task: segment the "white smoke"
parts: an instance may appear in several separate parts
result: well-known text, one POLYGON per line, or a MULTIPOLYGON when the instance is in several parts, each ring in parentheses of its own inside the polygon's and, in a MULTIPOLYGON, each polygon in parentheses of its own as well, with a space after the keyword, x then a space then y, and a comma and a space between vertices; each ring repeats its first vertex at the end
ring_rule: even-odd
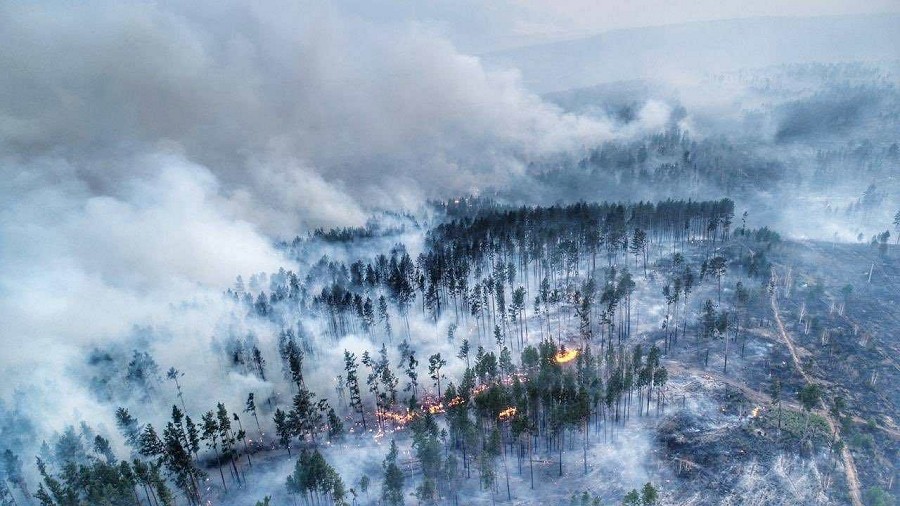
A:
MULTIPOLYGON (((0 359, 3 399, 20 387, 33 392, 48 427, 56 428, 99 408, 83 387, 85 353, 95 346, 116 343, 126 348, 133 325, 151 326, 159 334, 149 346, 162 366, 192 367, 198 377, 185 395, 203 399, 204 379, 222 364, 204 362, 221 324, 235 311, 219 297, 235 276, 292 267, 273 247, 274 241, 318 226, 362 225, 372 208, 413 207, 429 197, 440 197, 502 183, 520 175, 529 158, 572 149, 617 135, 609 122, 564 113, 523 88, 517 72, 485 69, 478 58, 459 53, 449 41, 413 22, 385 28, 339 12, 325 2, 222 3, 112 2, 81 3, 4 3, 0 9, 0 125, 0 242, 0 337, 7 350, 0 359)), ((660 110, 649 107, 647 124, 656 125, 660 110)), ((271 339, 271 329, 257 329, 261 340, 271 339)))

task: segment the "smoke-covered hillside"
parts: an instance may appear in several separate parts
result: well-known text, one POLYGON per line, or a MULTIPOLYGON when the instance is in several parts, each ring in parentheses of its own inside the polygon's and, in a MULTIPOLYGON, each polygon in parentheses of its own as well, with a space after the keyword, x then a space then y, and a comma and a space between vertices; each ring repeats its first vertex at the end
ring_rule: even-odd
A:
POLYGON ((699 76, 774 65, 849 61, 872 62, 897 60, 898 35, 894 29, 900 19, 896 13, 856 16, 770 17, 719 20, 615 30, 593 36, 528 46, 487 53, 484 58, 489 65, 506 66, 520 69, 526 86, 541 93, 556 92, 610 82, 647 79, 679 83, 693 81, 699 76))
POLYGON ((762 504, 891 505, 897 496, 900 260, 900 65, 896 9, 887 3, 793 2, 616 5, 605 2, 398 3, 305 1, 266 3, 168 2, 7 3, 0 11, 0 340, 0 506, 337 505, 650 505, 762 504))

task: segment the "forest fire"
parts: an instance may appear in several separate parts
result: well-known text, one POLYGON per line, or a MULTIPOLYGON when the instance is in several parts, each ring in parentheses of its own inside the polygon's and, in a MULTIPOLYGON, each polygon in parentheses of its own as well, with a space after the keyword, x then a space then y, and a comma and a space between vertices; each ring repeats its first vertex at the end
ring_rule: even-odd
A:
POLYGON ((429 413, 434 415, 435 414, 444 413, 445 409, 443 403, 438 403, 430 405, 425 406, 425 407, 429 413))
POLYGON ((106 8, 105 2, 0 2, 0 62, 8 62, 0 88, 0 158, 15 171, 0 184, 0 324, 0 466, 0 506, 438 506, 737 504, 895 504, 900 433, 900 310, 900 86, 900 1, 759 2, 752 20, 736 2, 684 10, 672 2, 608 14, 602 2, 582 2, 577 17, 551 3, 475 11, 487 32, 459 22, 473 10, 460 2, 391 9, 279 5, 235 9, 224 3, 159 2, 106 8), (136 42, 142 57, 117 65, 136 42))
POLYGON ((555 360, 557 364, 562 364, 570 362, 577 357, 579 352, 578 349, 573 349, 567 350, 563 349, 555 355, 555 360))
POLYGON ((411 411, 407 411, 406 413, 398 413, 390 411, 382 410, 377 411, 377 415, 384 420, 389 420, 393 422, 398 425, 404 426, 416 418, 416 413, 411 411))
MULTIPOLYGON (((461 404, 465 401, 461 396, 456 396, 449 401, 446 405, 442 402, 436 400, 432 401, 427 401, 421 405, 421 409, 432 415, 442 414, 445 413, 447 408, 451 408, 461 404)), ((398 413, 393 411, 383 410, 379 410, 377 414, 384 420, 390 421, 399 426, 403 426, 412 421, 421 414, 417 411, 408 411, 405 413, 398 413)))
POLYGON ((499 420, 507 420, 516 415, 517 408, 513 406, 505 409, 500 412, 498 416, 499 420))

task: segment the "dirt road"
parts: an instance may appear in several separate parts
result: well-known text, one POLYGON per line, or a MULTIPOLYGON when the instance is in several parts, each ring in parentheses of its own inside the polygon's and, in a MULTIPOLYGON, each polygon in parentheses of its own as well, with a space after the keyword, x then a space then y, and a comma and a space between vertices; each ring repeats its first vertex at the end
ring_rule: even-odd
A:
MULTIPOLYGON (((781 319, 775 290, 770 299, 774 317, 779 334, 789 351, 796 369, 802 376, 807 383, 815 383, 814 379, 803 368, 795 346, 785 329, 781 319)), ((847 446, 844 445, 841 452, 851 500, 854 506, 863 506, 860 491, 860 485, 854 459, 847 446)), ((820 413, 826 421, 831 431, 836 437, 840 436, 839 426, 834 421, 825 403, 824 399, 820 399, 822 409, 820 413)))

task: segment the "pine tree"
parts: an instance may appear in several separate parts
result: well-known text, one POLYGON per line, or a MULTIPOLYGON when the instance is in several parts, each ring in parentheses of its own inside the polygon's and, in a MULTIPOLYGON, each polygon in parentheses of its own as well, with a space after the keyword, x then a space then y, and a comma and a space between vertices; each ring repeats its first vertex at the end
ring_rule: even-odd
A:
POLYGON ((252 467, 252 462, 246 436, 246 432, 242 426, 242 422, 237 413, 232 413, 233 422, 234 421, 238 423, 238 430, 235 435, 236 439, 243 443, 244 451, 247 457, 249 467, 252 467))
POLYGON ((383 344, 379 352, 379 359, 375 365, 375 369, 378 381, 382 384, 378 395, 382 408, 386 410, 390 409, 397 401, 397 386, 399 381, 391 370, 386 346, 383 344))
POLYGON ((344 433, 344 426, 342 421, 333 408, 329 407, 327 411, 328 437, 329 441, 340 439, 344 433))
POLYGON ((404 504, 403 497, 404 475, 397 463, 398 459, 398 449, 395 441, 392 439, 390 449, 382 465, 384 472, 384 479, 382 487, 382 499, 388 506, 398 506, 404 504))
POLYGON ((26 500, 30 502, 31 497, 28 488, 23 471, 22 463, 18 456, 9 449, 5 449, 0 457, 0 481, 7 481, 20 491, 26 500))
POLYGON ((282 409, 276 409, 274 416, 274 422, 276 433, 280 445, 287 449, 289 457, 291 455, 290 446, 292 435, 290 427, 287 420, 287 415, 282 409))
POLYGON ((189 416, 185 416, 185 420, 186 432, 189 451, 195 456, 195 461, 200 460, 198 455, 200 448, 200 444, 201 438, 197 426, 189 416))
POLYGON ((258 347, 254 345, 252 348, 252 359, 254 366, 255 371, 259 378, 263 381, 267 381, 266 378, 265 369, 266 361, 262 356, 261 352, 258 347))
POLYGON ((184 376, 185 374, 172 367, 167 371, 167 379, 173 381, 176 387, 177 396, 181 402, 183 411, 187 412, 184 400, 183 395, 182 389, 180 385, 179 378, 184 376))
POLYGON ((442 359, 441 354, 437 353, 430 356, 429 359, 429 375, 436 385, 438 397, 441 397, 441 368, 446 365, 446 360, 442 359))
POLYGON ((299 438, 301 442, 308 436, 312 439, 314 439, 317 423, 315 394, 303 387, 293 398, 292 408, 287 414, 287 423, 291 433, 295 437, 299 438))
POLYGON ((363 429, 367 430, 364 410, 358 376, 358 367, 355 354, 344 349, 344 359, 346 375, 345 378, 345 383, 349 393, 350 403, 350 407, 356 411, 360 416, 363 429))
POLYGON ((460 347, 457 357, 462 360, 464 359, 466 363, 466 368, 470 368, 469 360, 470 344, 468 339, 464 339, 460 347))
POLYGON ((235 449, 236 439, 232 429, 231 418, 228 411, 223 403, 217 403, 216 418, 217 416, 217 425, 219 432, 219 440, 221 444, 222 452, 222 456, 229 460, 236 480, 240 485, 242 479, 235 458, 235 449))
POLYGON ((248 398, 246 402, 244 412, 252 415, 257 425, 260 438, 260 443, 263 443, 263 435, 259 421, 257 413, 257 409, 255 403, 255 395, 252 391, 248 394, 248 398))
POLYGON ((418 363, 415 357, 415 352, 405 339, 399 346, 400 356, 400 367, 409 379, 409 382, 403 391, 408 391, 412 390, 412 399, 418 398, 418 374, 416 370, 418 363))
POLYGON ((189 450, 186 445, 187 438, 180 421, 173 416, 173 421, 167 423, 163 433, 164 456, 162 460, 171 476, 173 476, 176 486, 183 491, 193 504, 198 504, 201 499, 200 495, 199 480, 200 471, 194 465, 189 450))
POLYGON ((722 277, 727 273, 727 260, 721 256, 716 256, 709 261, 708 271, 716 277, 717 281, 718 302, 721 303, 721 283, 722 277))
POLYGON ((211 411, 209 411, 202 416, 202 431, 201 439, 205 441, 208 448, 213 450, 215 455, 215 463, 220 473, 223 488, 227 493, 227 487, 222 469, 219 451, 220 429, 215 414, 211 411))
POLYGON ((141 428, 136 418, 131 415, 127 409, 123 407, 118 407, 115 413, 117 426, 125 441, 136 453, 140 448, 140 442, 141 428))
POLYGON ((286 353, 287 353, 287 361, 291 379, 295 386, 299 389, 303 388, 304 382, 302 369, 303 357, 303 353, 296 345, 292 345, 289 343, 286 353))
POLYGON ((655 506, 658 502, 658 497, 659 495, 657 489, 648 481, 641 490, 641 494, 642 506, 655 506))
POLYGON ((798 393, 798 398, 804 411, 806 414, 804 429, 804 436, 805 438, 808 428, 812 409, 814 409, 818 404, 821 397, 821 390, 819 386, 813 383, 807 383, 798 393))
POLYGON ((302 494, 308 503, 312 497, 317 504, 321 497, 335 505, 346 505, 345 499, 346 493, 344 483, 336 471, 327 463, 322 455, 316 449, 311 453, 304 448, 301 452, 292 474, 287 477, 286 484, 287 489, 290 494, 302 494))
POLYGON ((388 311, 388 307, 386 299, 382 294, 378 299, 378 315, 379 321, 383 323, 384 327, 384 331, 390 340, 392 336, 392 327, 390 321, 390 316, 388 311))
POLYGON ((899 209, 895 215, 894 214, 893 224, 897 232, 897 243, 900 244, 900 211, 899 209))
POLYGON ((781 431, 781 423, 782 419, 781 414, 781 395, 782 387, 781 382, 779 378, 775 377, 770 385, 769 393, 773 403, 777 406, 778 410, 778 430, 781 431))

